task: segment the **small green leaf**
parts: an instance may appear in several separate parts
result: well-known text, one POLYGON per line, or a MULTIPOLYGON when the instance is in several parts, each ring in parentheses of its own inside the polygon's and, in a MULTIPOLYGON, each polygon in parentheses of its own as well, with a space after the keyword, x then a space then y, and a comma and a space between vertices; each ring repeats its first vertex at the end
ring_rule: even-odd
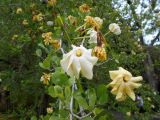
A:
POLYGON ((74 97, 80 106, 81 106, 85 109, 89 109, 87 108, 89 107, 86 101, 82 96, 80 92, 78 92, 78 91, 74 93, 74 97))
POLYGON ((42 53, 41 49, 37 49, 36 51, 36 55, 39 57, 43 56, 42 55, 42 53))
POLYGON ((37 117, 36 116, 32 116, 31 119, 32 120, 37 120, 37 117))
POLYGON ((106 86, 104 85, 99 85, 97 89, 97 92, 98 104, 103 104, 107 103, 108 99, 108 95, 106 90, 106 86))
POLYGON ((91 117, 86 117, 81 120, 95 120, 91 117))
POLYGON ((88 95, 89 103, 89 108, 92 110, 94 107, 97 99, 95 89, 92 88, 87 91, 88 95))
POLYGON ((48 89, 48 92, 50 96, 55 97, 54 88, 54 86, 50 86, 48 89))
POLYGON ((64 98, 63 91, 62 87, 61 87, 57 85, 55 86, 50 86, 48 89, 48 94, 53 97, 57 97, 61 99, 63 99, 64 98))

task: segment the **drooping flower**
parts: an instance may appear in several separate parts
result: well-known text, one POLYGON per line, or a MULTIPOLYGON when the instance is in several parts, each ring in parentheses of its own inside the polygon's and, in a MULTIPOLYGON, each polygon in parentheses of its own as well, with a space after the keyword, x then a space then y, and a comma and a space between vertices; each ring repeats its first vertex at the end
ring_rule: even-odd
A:
POLYGON ((53 21, 47 21, 47 25, 49 26, 53 26, 53 21))
POLYGON ((14 40, 18 38, 18 35, 16 34, 12 36, 12 40, 14 40))
POLYGON ((102 25, 103 21, 102 23, 103 20, 98 17, 96 17, 94 18, 90 16, 86 16, 84 20, 85 21, 87 25, 94 27, 97 29, 100 29, 102 25))
POLYGON ((49 45, 52 40, 52 32, 46 32, 48 33, 43 33, 42 36, 43 39, 44 37, 44 41, 45 45, 49 45))
POLYGON ((142 85, 140 83, 136 83, 142 80, 143 79, 142 76, 134 77, 132 75, 129 71, 126 70, 121 67, 119 67, 119 70, 111 71, 109 71, 110 77, 112 80, 112 82, 108 85, 111 86, 113 89, 111 91, 112 94, 116 95, 116 100, 118 101, 122 101, 126 99, 127 95, 133 100, 135 100, 135 94, 133 90, 136 88, 138 88, 142 85))
POLYGON ((47 113, 51 114, 53 112, 53 108, 52 107, 48 107, 47 109, 47 113))
POLYGON ((36 15, 35 15, 32 17, 33 21, 38 21, 39 22, 43 20, 43 16, 45 16, 41 13, 40 13, 36 15))
POLYGON ((63 58, 60 63, 61 63, 61 65, 65 72, 71 77, 76 77, 78 80, 80 72, 82 75, 88 79, 92 79, 93 75, 93 67, 96 63, 98 59, 96 59, 98 58, 91 55, 92 50, 91 49, 87 49, 81 45, 80 47, 79 47, 72 45, 73 49, 69 52, 68 53, 63 55, 63 58))
POLYGON ((69 21, 72 25, 76 25, 77 24, 77 20, 76 17, 75 17, 71 15, 70 15, 67 17, 69 21))
POLYGON ((100 46, 96 46, 92 51, 92 54, 97 57, 100 61, 103 61, 107 59, 107 55, 104 47, 100 46))
POLYGON ((103 19, 102 19, 98 17, 94 17, 94 20, 101 25, 103 24, 103 19))
POLYGON ((23 12, 22 8, 17 8, 16 13, 17 14, 19 14, 23 12))
POLYGON ((48 0, 48 5, 50 6, 54 6, 56 4, 57 0, 48 0))
POLYGON ((40 80, 41 82, 42 80, 43 84, 48 85, 51 78, 51 74, 49 74, 43 73, 43 74, 40 80))
POLYGON ((85 4, 82 4, 79 8, 79 9, 82 13, 86 13, 90 12, 91 7, 90 9, 89 5, 85 4))
POLYGON ((121 34, 121 30, 119 26, 117 25, 119 24, 113 23, 109 25, 109 30, 113 33, 117 35, 121 34))
POLYGON ((23 26, 24 25, 28 25, 29 24, 27 20, 26 19, 22 21, 23 26))
POLYGON ((95 29, 91 29, 86 33, 90 35, 89 43, 97 43, 97 31, 93 30, 95 29))
POLYGON ((61 48, 61 40, 51 40, 50 43, 53 47, 53 48, 57 49, 61 48))

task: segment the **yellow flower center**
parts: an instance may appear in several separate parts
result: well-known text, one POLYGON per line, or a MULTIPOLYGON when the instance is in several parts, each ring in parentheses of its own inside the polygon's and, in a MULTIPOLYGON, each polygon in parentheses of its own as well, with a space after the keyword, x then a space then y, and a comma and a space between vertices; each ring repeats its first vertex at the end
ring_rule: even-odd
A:
POLYGON ((130 77, 128 76, 124 76, 123 78, 124 82, 128 82, 130 79, 130 77))
POLYGON ((76 52, 76 56, 80 57, 81 55, 82 57, 82 52, 79 48, 76 52))

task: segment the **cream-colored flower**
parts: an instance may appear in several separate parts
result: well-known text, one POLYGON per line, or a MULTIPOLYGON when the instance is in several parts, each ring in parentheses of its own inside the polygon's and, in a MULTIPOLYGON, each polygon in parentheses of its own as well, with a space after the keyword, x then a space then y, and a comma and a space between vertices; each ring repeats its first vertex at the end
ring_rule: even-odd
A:
POLYGON ((95 56, 101 61, 103 61, 107 59, 107 55, 104 47, 102 46, 103 47, 97 46, 92 50, 93 57, 94 56, 95 56))
POLYGON ((119 26, 117 25, 119 24, 113 23, 109 25, 109 30, 113 33, 117 35, 121 34, 121 30, 119 26))
POLYGON ((29 24, 27 20, 26 19, 22 21, 23 26, 24 25, 28 25, 29 24))
POLYGON ((33 21, 38 21, 39 22, 43 20, 44 15, 41 13, 37 14, 39 15, 35 15, 32 17, 33 21))
POLYGON ((87 25, 94 27, 97 29, 100 29, 102 25, 103 21, 102 23, 103 20, 98 17, 96 17, 86 16, 84 20, 85 21, 87 25))
POLYGON ((48 109, 47 107, 47 113, 51 114, 53 112, 53 108, 49 107, 48 109))
POLYGON ((12 36, 12 40, 14 40, 18 38, 18 35, 16 34, 12 36))
POLYGON ((42 75, 40 81, 44 82, 42 83, 48 85, 51 78, 51 74, 42 73, 44 74, 42 75))
POLYGON ((53 26, 53 21, 47 21, 47 25, 49 26, 53 26))
POLYGON ((56 5, 57 1, 58 0, 48 0, 48 4, 49 6, 53 6, 56 5))
POLYGON ((126 114, 127 116, 131 116, 131 112, 126 112, 126 114))
POLYGON ((67 18, 72 25, 76 25, 77 23, 77 18, 71 15, 70 14, 67 18))
POLYGON ((50 43, 53 47, 53 48, 57 49, 61 48, 61 40, 51 40, 50 43))
POLYGON ((125 100, 127 95, 133 100, 135 100, 135 94, 133 90, 136 88, 138 88, 142 85, 140 83, 136 83, 142 80, 143 79, 142 76, 134 77, 132 75, 129 71, 126 70, 121 67, 119 67, 119 70, 111 71, 109 71, 110 77, 113 81, 109 84, 113 89, 111 91, 112 94, 116 95, 116 100, 121 101, 125 100))
POLYGON ((73 49, 68 53, 63 55, 63 59, 60 62, 62 67, 67 74, 72 77, 76 77, 78 80, 80 72, 82 75, 88 79, 92 79, 93 75, 93 67, 96 63, 98 59, 98 58, 91 55, 92 50, 91 49, 87 49, 81 45, 80 47, 79 47, 72 45, 73 49))
POLYGON ((22 8, 17 8, 16 13, 17 14, 19 14, 23 12, 22 8))
POLYGON ((90 35, 89 43, 97 43, 97 31, 93 30, 95 29, 91 29, 86 33, 90 35))
POLYGON ((82 4, 79 8, 80 11, 84 13, 86 13, 90 12, 91 7, 90 9, 89 5, 85 4, 82 4))
POLYGON ((102 19, 98 17, 94 17, 94 20, 101 25, 103 24, 103 19, 102 19))

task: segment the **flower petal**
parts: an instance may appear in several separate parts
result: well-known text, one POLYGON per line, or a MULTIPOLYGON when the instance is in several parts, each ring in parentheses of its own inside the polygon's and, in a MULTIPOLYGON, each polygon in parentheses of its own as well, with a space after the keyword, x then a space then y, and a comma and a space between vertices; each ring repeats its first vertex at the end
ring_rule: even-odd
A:
POLYGON ((133 90, 128 86, 126 84, 125 89, 126 94, 131 98, 131 99, 135 101, 135 94, 133 90))
POLYGON ((128 85, 132 88, 130 89, 138 88, 143 84, 131 82, 128 82, 128 85))
POLYGON ((124 91, 125 86, 123 82, 118 89, 118 90, 117 94, 116 99, 119 100, 123 97, 124 91))
POLYGON ((109 71, 110 78, 113 80, 118 76, 120 72, 118 71, 120 70, 117 70, 113 71, 109 71))
POLYGON ((81 71, 82 75, 88 79, 92 79, 93 75, 93 69, 92 71, 93 67, 92 63, 91 63, 86 59, 83 57, 82 57, 79 59, 81 67, 81 71))
POLYGON ((79 75, 81 68, 78 57, 74 57, 73 60, 72 64, 72 68, 74 72, 75 77, 78 79, 79 79, 79 75))
POLYGON ((142 76, 137 76, 139 77, 133 77, 132 76, 131 81, 136 82, 142 81, 143 80, 142 76))

